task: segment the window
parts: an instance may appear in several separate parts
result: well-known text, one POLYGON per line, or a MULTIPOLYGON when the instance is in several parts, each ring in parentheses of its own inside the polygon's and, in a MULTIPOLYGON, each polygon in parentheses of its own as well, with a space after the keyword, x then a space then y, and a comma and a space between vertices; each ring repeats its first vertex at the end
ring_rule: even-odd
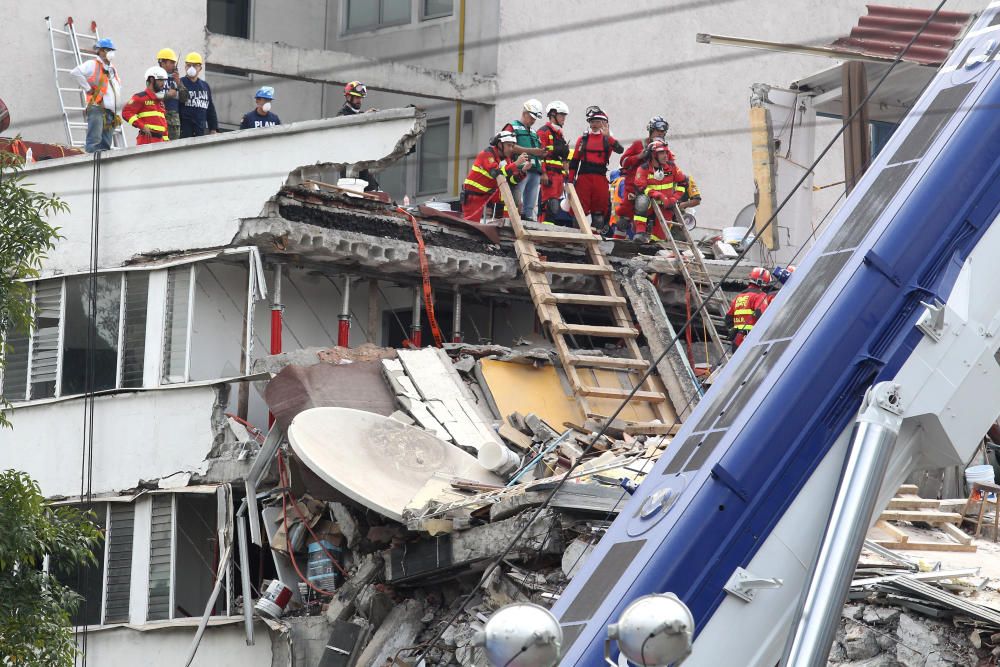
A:
POLYGON ((122 363, 121 384, 123 388, 143 387, 146 326, 149 276, 144 272, 134 272, 126 275, 125 290, 124 325, 122 339, 122 363))
POLYGON ((443 17, 452 15, 453 11, 453 0, 423 0, 423 10, 422 17, 424 20, 443 17))
POLYGON ((420 140, 418 150, 418 195, 424 195, 446 192, 448 187, 449 122, 447 118, 428 121, 426 130, 420 140))
POLYGON ((348 0, 346 8, 346 32, 353 32, 378 29, 384 27, 405 24, 410 22, 410 0, 348 0))
MULTIPOLYGON (((150 541, 149 593, 148 599, 147 619, 151 621, 198 616, 202 615, 215 582, 218 553, 216 549, 218 540, 217 526, 218 502, 216 494, 162 494, 153 496, 150 541)), ((228 595, 220 595, 213 614, 225 614, 228 595)))
POLYGON ((188 380, 189 371, 188 364, 188 352, 190 333, 191 308, 193 304, 194 265, 173 267, 168 269, 165 321, 162 382, 167 383, 184 382, 188 380))
MULTIPOLYGON (((89 276, 68 277, 65 282, 66 298, 65 331, 63 346, 63 372, 62 395, 82 394, 88 390, 87 374, 90 363, 88 356, 88 346, 93 344, 93 368, 89 370, 93 391, 111 390, 117 386, 117 369, 122 280, 122 274, 102 274, 93 279, 89 276), (95 293, 91 294, 93 285, 95 293)), ((37 399, 34 390, 33 386, 32 397, 37 399)))
POLYGON ((3 397, 9 401, 23 401, 26 396, 28 367, 30 346, 29 339, 29 332, 23 329, 9 332, 6 341, 5 363, 3 369, 3 397))
POLYGON ((62 311, 63 287, 61 280, 38 283, 35 290, 35 323, 31 341, 30 390, 30 398, 48 398, 56 395, 58 375, 60 324, 62 311))
POLYGON ((207 0, 207 29, 214 33, 223 34, 243 38, 249 38, 250 14, 250 0, 207 0))
POLYGON ((106 566, 107 574, 104 623, 128 622, 129 618, 129 602, 131 594, 131 579, 134 527, 134 505, 130 503, 109 503, 110 529, 107 534, 107 561, 106 566))
MULTIPOLYGON (((102 607, 104 582, 106 544, 102 541, 93 550, 95 564, 78 567, 73 566, 68 569, 62 568, 52 559, 49 564, 49 571, 60 583, 78 593, 83 598, 70 619, 73 626, 101 625, 102 621, 102 607)), ((108 508, 106 502, 92 505, 77 505, 76 509, 83 511, 89 510, 94 512, 92 519, 99 529, 106 533, 108 508)))

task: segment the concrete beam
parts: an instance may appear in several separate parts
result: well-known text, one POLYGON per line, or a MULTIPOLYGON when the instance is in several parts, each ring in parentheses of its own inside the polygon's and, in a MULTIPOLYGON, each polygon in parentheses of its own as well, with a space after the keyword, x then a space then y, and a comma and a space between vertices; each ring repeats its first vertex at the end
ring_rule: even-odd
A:
MULTIPOLYGON (((619 279, 649 346, 653 359, 660 358, 676 334, 667 316, 657 290, 649 280, 644 266, 626 266, 619 272, 619 279)), ((694 374, 678 340, 656 367, 678 416, 683 422, 698 403, 698 392, 694 383, 694 374)))
POLYGON ((338 85, 343 85, 352 80, 360 80, 370 87, 381 91, 414 95, 426 98, 454 101, 458 100, 489 105, 494 104, 498 89, 495 77, 430 69, 393 62, 384 62, 343 52, 295 47, 279 42, 265 43, 224 35, 207 33, 207 59, 211 64, 297 80, 338 85))

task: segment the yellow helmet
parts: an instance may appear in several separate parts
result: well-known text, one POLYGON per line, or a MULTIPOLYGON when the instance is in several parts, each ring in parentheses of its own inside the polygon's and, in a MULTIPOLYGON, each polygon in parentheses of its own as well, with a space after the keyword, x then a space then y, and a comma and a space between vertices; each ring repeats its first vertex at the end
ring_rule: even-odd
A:
POLYGON ((185 63, 198 64, 204 64, 201 54, 195 52, 191 52, 186 55, 185 59, 185 63))
POLYGON ((172 49, 168 48, 164 48, 159 50, 156 56, 156 60, 170 60, 176 62, 178 57, 176 52, 172 49))

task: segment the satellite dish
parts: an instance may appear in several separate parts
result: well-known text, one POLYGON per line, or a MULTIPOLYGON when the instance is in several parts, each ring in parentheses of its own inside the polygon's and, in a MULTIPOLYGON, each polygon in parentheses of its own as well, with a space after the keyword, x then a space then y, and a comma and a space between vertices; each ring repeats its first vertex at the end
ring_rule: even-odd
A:
POLYGON ((732 224, 733 227, 752 227, 756 212, 756 204, 749 204, 742 209, 737 215, 732 224))
POLYGON ((404 510, 432 478, 447 480, 459 478, 503 486, 506 482, 480 466, 475 457, 423 430, 377 414, 348 408, 322 407, 302 411, 289 424, 288 435, 292 448, 302 461, 323 480, 357 502, 389 518, 402 522, 404 510))
POLYGON ((7 107, 2 99, 0 99, 0 133, 4 132, 9 128, 10 122, 10 115, 9 111, 7 107))

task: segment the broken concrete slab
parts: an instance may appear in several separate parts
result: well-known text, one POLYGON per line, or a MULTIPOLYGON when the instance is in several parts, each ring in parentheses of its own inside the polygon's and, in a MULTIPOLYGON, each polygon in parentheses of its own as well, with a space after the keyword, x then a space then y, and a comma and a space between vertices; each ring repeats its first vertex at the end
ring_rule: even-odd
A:
POLYGON ((265 391, 265 399, 276 420, 283 428, 287 428, 296 415, 305 410, 317 407, 341 407, 363 410, 387 416, 396 409, 394 398, 383 378, 380 361, 362 361, 344 364, 319 363, 306 367, 292 365, 284 368, 269 382, 265 391))
MULTIPOLYGON (((622 488, 596 484, 567 482, 557 491, 548 507, 586 515, 615 516, 625 506, 626 493, 622 488)), ((519 495, 508 496, 495 503, 490 510, 491 521, 499 521, 519 513, 528 508, 540 506, 550 495, 557 482, 550 483, 536 483, 531 490, 519 495)))
POLYGON ((413 645, 418 634, 423 628, 424 605, 420 601, 411 599, 394 607, 385 620, 373 636, 357 661, 358 665, 382 666, 386 664, 402 649, 413 645))
POLYGON ((543 554, 562 554, 562 540, 557 514, 550 510, 543 510, 533 522, 534 511, 523 512, 515 517, 444 536, 422 540, 392 549, 386 556, 387 581, 391 583, 402 583, 432 576, 445 576, 473 563, 496 557, 510 544, 526 524, 531 523, 506 557, 509 561, 514 561, 543 554))
POLYGON ((365 587, 383 577, 385 568, 383 559, 379 556, 368 554, 363 557, 349 574, 344 584, 339 588, 331 599, 325 615, 330 621, 340 621, 347 620, 354 612, 359 595, 365 587))

